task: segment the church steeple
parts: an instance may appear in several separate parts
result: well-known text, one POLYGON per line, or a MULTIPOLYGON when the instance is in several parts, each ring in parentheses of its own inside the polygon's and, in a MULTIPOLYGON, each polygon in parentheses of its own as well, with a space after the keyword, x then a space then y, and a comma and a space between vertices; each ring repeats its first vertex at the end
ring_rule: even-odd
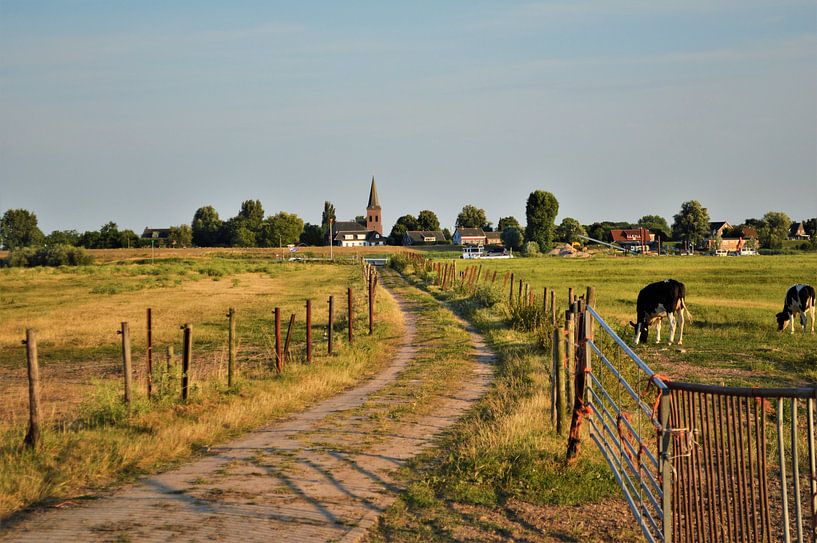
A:
POLYGON ((382 237, 383 231, 381 216, 381 208, 377 191, 375 180, 373 175, 372 179, 369 198, 367 207, 366 222, 366 226, 368 230, 378 232, 382 237))
POLYGON ((373 175, 372 179, 369 198, 368 202, 367 209, 380 209, 380 205, 374 176, 373 175))

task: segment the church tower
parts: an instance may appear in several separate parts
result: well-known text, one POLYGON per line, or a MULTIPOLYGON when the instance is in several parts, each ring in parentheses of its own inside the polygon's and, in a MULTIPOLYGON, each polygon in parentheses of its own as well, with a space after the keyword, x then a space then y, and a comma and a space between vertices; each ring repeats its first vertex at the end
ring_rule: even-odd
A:
POLYGON ((378 232, 382 237, 383 233, 383 230, 381 218, 381 210, 374 177, 373 176, 372 180, 367 208, 366 221, 366 226, 367 230, 378 232))

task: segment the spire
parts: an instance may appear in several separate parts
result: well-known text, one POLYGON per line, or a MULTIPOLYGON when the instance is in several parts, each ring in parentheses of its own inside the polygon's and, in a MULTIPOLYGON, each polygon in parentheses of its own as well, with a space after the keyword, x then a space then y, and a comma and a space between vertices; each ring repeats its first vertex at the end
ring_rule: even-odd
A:
POLYGON ((370 191, 369 199, 367 209, 375 209, 375 208, 379 209, 380 205, 374 176, 373 175, 370 191))

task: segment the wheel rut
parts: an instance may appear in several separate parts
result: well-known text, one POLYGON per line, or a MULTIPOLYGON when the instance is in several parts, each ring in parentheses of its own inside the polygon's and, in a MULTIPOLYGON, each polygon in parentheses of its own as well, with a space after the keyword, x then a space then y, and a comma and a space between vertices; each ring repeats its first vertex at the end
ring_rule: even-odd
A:
MULTIPOLYGON (((400 490, 393 476, 395 470, 427 446, 484 394, 491 380, 494 356, 478 334, 469 329, 474 365, 469 377, 453 393, 439 397, 430 413, 393 424, 386 433, 377 433, 366 417, 366 400, 393 383, 418 355, 417 319, 425 318, 391 288, 405 318, 405 334, 391 363, 375 377, 347 391, 323 401, 289 419, 249 433, 236 440, 211 449, 211 455, 162 474, 148 477, 99 499, 61 509, 33 513, 0 536, 2 542, 81 541, 216 541, 267 542, 358 541, 392 502, 400 490)), ((386 287, 396 278, 386 279, 386 287)))

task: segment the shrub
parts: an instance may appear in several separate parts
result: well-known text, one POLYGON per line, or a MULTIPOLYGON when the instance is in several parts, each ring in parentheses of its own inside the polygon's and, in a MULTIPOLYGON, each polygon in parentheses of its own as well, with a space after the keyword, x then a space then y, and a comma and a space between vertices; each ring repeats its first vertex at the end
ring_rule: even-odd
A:
POLYGON ((403 273, 408 265, 408 260, 405 255, 400 254, 396 254, 391 257, 389 261, 389 266, 393 269, 399 273, 403 273))
POLYGON ((483 306, 488 308, 493 307, 501 302, 504 296, 500 289, 497 286, 483 283, 476 286, 473 296, 474 301, 483 306))
POLYGON ((93 257, 87 253, 84 249, 66 245, 53 245, 37 249, 27 248, 14 250, 10 253, 8 258, 3 261, 3 266, 18 267, 24 267, 47 266, 55 267, 64 266, 79 266, 88 265, 93 262, 93 257))
POLYGON ((531 305, 525 304, 515 303, 510 305, 510 322, 513 328, 520 330, 529 331, 537 330, 548 323, 548 318, 542 306, 538 304, 531 305))
POLYGON ((534 241, 529 241, 523 245, 523 253, 530 256, 536 255, 540 253, 540 249, 538 243, 534 241))

